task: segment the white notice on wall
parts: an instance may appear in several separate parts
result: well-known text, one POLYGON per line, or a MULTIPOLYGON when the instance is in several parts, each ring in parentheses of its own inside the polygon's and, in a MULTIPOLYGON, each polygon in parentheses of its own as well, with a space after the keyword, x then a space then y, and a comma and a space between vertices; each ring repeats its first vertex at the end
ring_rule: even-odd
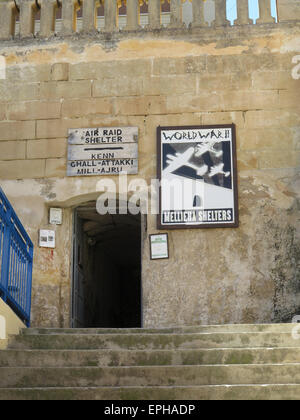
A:
POLYGON ((40 230, 39 241, 39 246, 45 248, 55 248, 55 231, 47 230, 40 230))
POLYGON ((63 224, 62 223, 62 209, 60 208, 50 208, 49 219, 50 224, 59 225, 63 224))
POLYGON ((130 175, 138 173, 138 127, 113 127, 105 128, 100 128, 70 129, 68 140, 68 153, 67 176, 92 176, 117 175, 126 173, 130 175))
POLYGON ((157 259, 168 259, 169 257, 168 242, 168 234, 160 234, 156 235, 150 235, 150 244, 151 258, 152 260, 157 259))

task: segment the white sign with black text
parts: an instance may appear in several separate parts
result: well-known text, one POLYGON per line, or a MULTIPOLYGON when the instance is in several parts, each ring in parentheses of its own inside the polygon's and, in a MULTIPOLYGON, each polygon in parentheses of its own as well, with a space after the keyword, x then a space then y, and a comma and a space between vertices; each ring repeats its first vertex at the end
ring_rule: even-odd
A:
POLYGON ((112 127, 108 128, 69 129, 68 146, 68 159, 67 176, 86 176, 109 175, 118 175, 123 173, 134 174, 138 173, 138 127, 112 127))
POLYGON ((55 247, 55 231, 49 230, 40 230, 39 235, 39 246, 43 248, 50 248, 54 249, 55 247))
POLYGON ((153 234, 149 236, 150 238, 150 257, 152 260, 161 259, 169 259, 169 255, 168 234, 153 234))

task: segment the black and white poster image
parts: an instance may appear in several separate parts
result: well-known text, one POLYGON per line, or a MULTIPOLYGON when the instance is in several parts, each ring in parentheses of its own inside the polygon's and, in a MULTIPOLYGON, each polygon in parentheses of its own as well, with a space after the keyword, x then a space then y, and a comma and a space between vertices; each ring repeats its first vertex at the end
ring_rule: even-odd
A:
POLYGON ((234 227, 238 226, 237 182, 236 165, 236 144, 235 125, 226 125, 182 127, 159 127, 157 131, 158 157, 158 177, 160 185, 158 228, 162 229, 181 228, 234 227))

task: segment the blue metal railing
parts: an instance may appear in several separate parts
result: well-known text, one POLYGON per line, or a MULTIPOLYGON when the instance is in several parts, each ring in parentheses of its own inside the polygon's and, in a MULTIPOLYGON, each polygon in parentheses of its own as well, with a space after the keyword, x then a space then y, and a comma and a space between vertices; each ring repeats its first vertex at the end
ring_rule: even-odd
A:
POLYGON ((32 278, 33 252, 33 244, 3 191, 0 186, 0 296, 14 311, 25 323, 29 328, 30 324, 31 302, 32 278))

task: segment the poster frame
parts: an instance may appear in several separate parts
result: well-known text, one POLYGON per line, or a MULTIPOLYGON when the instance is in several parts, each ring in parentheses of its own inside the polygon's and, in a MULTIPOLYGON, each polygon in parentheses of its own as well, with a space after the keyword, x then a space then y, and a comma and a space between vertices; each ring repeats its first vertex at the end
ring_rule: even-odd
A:
POLYGON ((204 125, 176 126, 157 126, 157 178, 159 182, 159 210, 157 216, 157 229, 160 230, 189 229, 235 228, 239 228, 239 216, 238 193, 237 157, 236 136, 236 127, 234 123, 230 124, 204 125), (162 207, 162 189, 161 185, 162 175, 162 157, 161 152, 162 146, 161 135, 162 131, 173 130, 219 129, 223 129, 230 128, 232 131, 232 174, 233 190, 234 208, 235 220, 231 223, 210 223, 188 224, 176 224, 170 225, 161 223, 162 207))
POLYGON ((150 260, 154 261, 159 260, 165 260, 170 258, 169 251, 169 237, 168 233, 164 232, 163 233, 151 234, 149 234, 150 255, 150 260), (161 257, 157 258, 153 257, 152 246, 152 238, 158 236, 166 236, 167 248, 167 256, 163 257, 161 257))

